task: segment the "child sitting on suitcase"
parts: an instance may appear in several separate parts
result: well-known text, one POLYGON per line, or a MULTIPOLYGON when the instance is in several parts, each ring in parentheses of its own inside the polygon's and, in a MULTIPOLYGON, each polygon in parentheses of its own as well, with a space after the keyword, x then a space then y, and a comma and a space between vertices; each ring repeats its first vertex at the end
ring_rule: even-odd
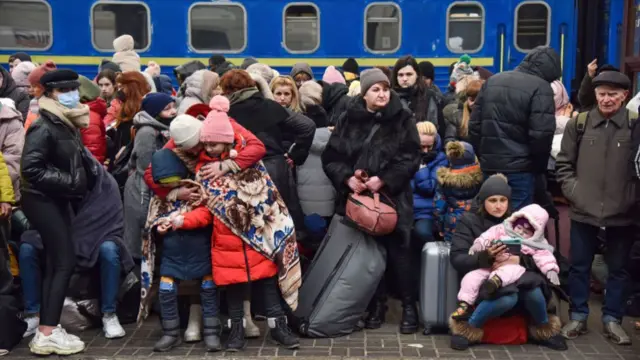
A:
MULTIPOLYGON (((203 311, 204 341, 208 351, 216 351, 221 349, 220 336, 222 329, 218 314, 216 287, 213 281, 210 250, 211 226, 209 209, 204 205, 205 195, 203 187, 201 191, 202 200, 187 204, 180 201, 152 201, 149 214, 157 214, 153 225, 158 234, 163 236, 163 245, 160 269, 160 278, 159 297, 164 335, 155 344, 154 351, 168 351, 181 343, 180 332, 180 321, 178 313, 178 300, 177 285, 182 280, 201 280, 201 300, 203 311)), ((195 182, 188 180, 189 172, 180 158, 171 149, 161 149, 152 156, 152 175, 155 182, 165 187, 177 188, 188 183, 197 186, 195 182)))
POLYGON ((458 296, 459 306, 452 316, 456 320, 468 319, 472 313, 471 308, 476 301, 480 290, 488 296, 493 295, 498 289, 516 283, 527 269, 520 265, 520 254, 531 255, 538 269, 555 285, 559 285, 559 267, 553 254, 554 249, 547 241, 544 236, 544 231, 549 217, 547 212, 536 203, 525 207, 508 218, 502 223, 492 227, 475 240, 469 251, 470 255, 483 251, 497 243, 505 244, 508 249, 497 256, 491 268, 485 269, 477 269, 466 274, 463 278, 458 296))

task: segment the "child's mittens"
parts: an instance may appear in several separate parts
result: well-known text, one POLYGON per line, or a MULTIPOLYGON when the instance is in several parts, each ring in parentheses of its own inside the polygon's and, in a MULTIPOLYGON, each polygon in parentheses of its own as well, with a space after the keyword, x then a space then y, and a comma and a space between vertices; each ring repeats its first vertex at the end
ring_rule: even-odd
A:
POLYGON ((546 275, 548 279, 553 285, 560 286, 560 281, 558 273, 555 271, 548 271, 546 275))
POLYGON ((173 217, 171 221, 174 229, 178 229, 182 227, 184 223, 184 216, 182 215, 178 215, 174 217, 173 217))

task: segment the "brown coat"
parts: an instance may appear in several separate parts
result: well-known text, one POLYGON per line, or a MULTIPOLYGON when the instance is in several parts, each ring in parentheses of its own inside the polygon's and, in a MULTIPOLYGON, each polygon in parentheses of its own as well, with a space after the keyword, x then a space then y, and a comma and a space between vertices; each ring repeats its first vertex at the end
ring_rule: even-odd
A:
POLYGON ((628 118, 628 111, 622 108, 608 120, 603 117, 597 108, 589 112, 583 136, 579 148, 577 143, 578 133, 576 125, 577 118, 573 118, 567 123, 556 164, 557 178, 562 185, 563 194, 569 200, 571 207, 571 219, 600 227, 623 226, 629 225, 633 222, 632 209, 635 198, 635 185, 631 163, 631 131, 628 118))

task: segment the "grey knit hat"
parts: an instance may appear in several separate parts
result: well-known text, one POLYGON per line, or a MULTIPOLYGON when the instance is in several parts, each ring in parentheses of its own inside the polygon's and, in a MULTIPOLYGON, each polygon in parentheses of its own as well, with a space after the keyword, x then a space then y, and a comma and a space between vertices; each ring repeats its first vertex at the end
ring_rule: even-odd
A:
POLYGON ((361 94, 364 95, 369 89, 369 88, 378 83, 384 83, 390 86, 390 82, 388 77, 378 68, 373 68, 362 71, 360 75, 360 80, 361 94))
POLYGON ((489 177, 482 185, 479 191, 478 195, 478 199, 483 203, 488 197, 499 195, 507 197, 510 201, 511 197, 511 192, 512 192, 507 179, 503 174, 496 174, 489 177))

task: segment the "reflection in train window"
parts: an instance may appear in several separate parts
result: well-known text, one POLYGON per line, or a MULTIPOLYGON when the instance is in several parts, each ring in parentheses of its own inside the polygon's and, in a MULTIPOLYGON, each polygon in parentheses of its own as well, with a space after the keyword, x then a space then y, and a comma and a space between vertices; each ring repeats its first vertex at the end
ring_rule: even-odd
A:
POLYGON ((192 6, 189 12, 189 34, 190 44, 193 49, 198 52, 242 52, 246 46, 247 40, 247 24, 245 8, 241 4, 225 2, 226 3, 197 3, 192 6))
POLYGON ((371 52, 382 53, 391 53, 395 52, 400 48, 401 42, 401 36, 402 16, 400 7, 396 3, 386 2, 384 3, 373 3, 367 6, 365 10, 365 26, 364 33, 366 49, 371 52))
POLYGON ((320 41, 320 20, 319 11, 316 5, 311 3, 294 3, 286 6, 284 12, 284 22, 283 33, 284 45, 287 50, 292 53, 310 53, 315 51, 319 47, 320 41))
POLYGON ((91 22, 93 46, 98 50, 107 51, 113 51, 113 40, 122 35, 127 34, 131 35, 134 40, 134 49, 144 51, 149 48, 151 40, 150 37, 150 12, 148 7, 145 3, 139 2, 126 2, 110 1, 96 3, 92 8, 92 13, 91 22))
POLYGON ((484 9, 480 3, 476 2, 466 2, 462 3, 458 2, 451 5, 448 10, 447 15, 447 25, 446 30, 447 46, 450 51, 454 53, 477 52, 482 48, 484 41, 484 26, 485 20, 484 9))
POLYGON ((51 9, 48 3, 44 1, 6 1, 0 1, 0 49, 14 49, 47 50, 52 44, 52 32, 51 9))
POLYGON ((549 44, 550 36, 550 10, 547 4, 543 2, 526 2, 521 4, 516 8, 515 23, 515 45, 518 50, 523 51, 527 51, 539 46, 545 46, 549 44))

